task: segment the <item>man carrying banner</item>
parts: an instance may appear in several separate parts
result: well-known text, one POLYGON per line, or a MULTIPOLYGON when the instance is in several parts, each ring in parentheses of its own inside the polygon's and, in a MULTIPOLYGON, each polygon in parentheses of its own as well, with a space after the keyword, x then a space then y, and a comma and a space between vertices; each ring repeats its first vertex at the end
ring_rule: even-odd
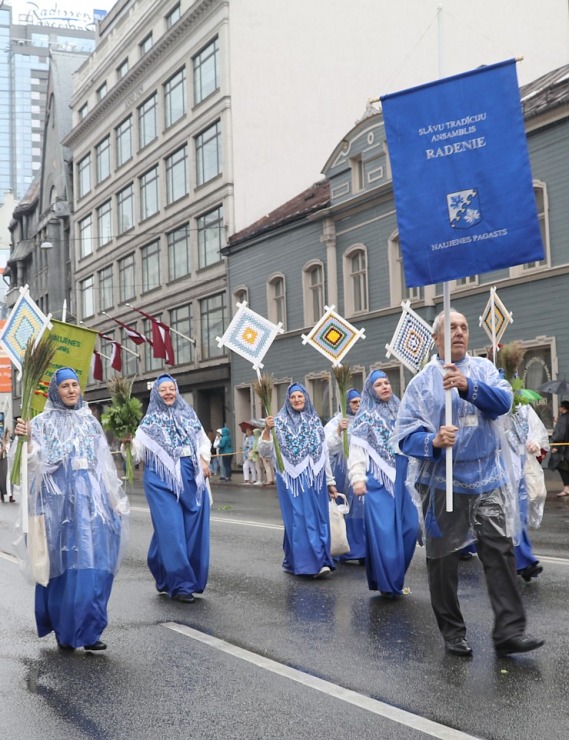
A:
POLYGON ((466 629, 458 598, 458 569, 460 550, 474 540, 484 569, 494 617, 493 641, 498 656, 530 651, 543 645, 544 641, 525 634, 526 618, 517 583, 512 536, 516 525, 515 491, 509 486, 502 459, 498 419, 510 410, 513 391, 488 359, 467 356, 469 333, 467 321, 463 315, 450 309, 451 363, 444 365, 444 316, 442 312, 434 321, 433 336, 438 352, 424 369, 410 382, 400 406, 393 438, 403 453, 418 460, 409 470, 414 472, 413 484, 420 495, 424 521, 428 576, 432 606, 448 653, 465 657, 472 655, 472 650, 466 639, 466 629), (445 456, 444 449, 453 448, 453 510, 447 512, 445 456), (452 425, 445 424, 445 390, 452 390, 452 425))

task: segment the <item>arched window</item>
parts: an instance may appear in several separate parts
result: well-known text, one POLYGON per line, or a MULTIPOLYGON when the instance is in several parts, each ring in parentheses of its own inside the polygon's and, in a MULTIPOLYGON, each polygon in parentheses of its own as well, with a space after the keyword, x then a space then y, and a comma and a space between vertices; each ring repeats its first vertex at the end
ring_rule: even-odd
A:
POLYGON ((267 288, 267 297, 268 317, 274 323, 281 323, 286 331, 286 300, 285 279, 282 274, 277 274, 269 278, 267 288))
POLYGON ((232 291, 232 304, 231 308, 232 314, 234 316, 238 309, 236 304, 246 302, 249 304, 248 294, 248 290, 246 286, 241 286, 232 291))
POLYGON ((344 277, 345 310, 347 315, 352 315, 366 312, 369 310, 368 297, 368 282, 367 251, 364 245, 359 244, 352 247, 345 253, 343 258, 344 266, 343 273, 344 277))
POLYGON ((303 294, 305 323, 308 327, 314 325, 320 318, 324 311, 324 269, 322 263, 318 262, 312 262, 303 269, 303 294))

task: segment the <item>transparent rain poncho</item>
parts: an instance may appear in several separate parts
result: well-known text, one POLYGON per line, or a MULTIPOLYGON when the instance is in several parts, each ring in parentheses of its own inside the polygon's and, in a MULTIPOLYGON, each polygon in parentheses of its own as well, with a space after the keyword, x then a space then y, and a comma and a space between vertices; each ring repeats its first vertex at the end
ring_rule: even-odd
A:
POLYGON ((444 450, 433 450, 432 442, 440 427, 445 424, 445 395, 443 377, 446 371, 440 358, 435 355, 424 369, 409 383, 400 406, 392 441, 403 453, 410 456, 407 484, 420 506, 427 557, 441 557, 474 542, 482 532, 487 536, 506 536, 515 538, 519 532, 519 520, 516 491, 512 481, 511 463, 503 451, 508 447, 499 418, 511 408, 512 392, 509 383, 501 378, 497 369, 487 359, 467 356, 454 364, 469 380, 469 390, 462 398, 457 389, 452 389, 452 424, 458 428, 453 454, 453 512, 446 512, 446 456, 444 450))
MULTIPOLYGON (((50 385, 45 410, 31 421, 31 437, 28 454, 29 515, 44 514, 45 518, 50 560, 50 580, 71 569, 97 569, 116 574, 126 545, 129 505, 102 427, 82 399, 72 408, 65 406, 59 397, 54 377, 50 385)), ((27 573, 25 539, 20 523, 16 550, 23 568, 27 573)))

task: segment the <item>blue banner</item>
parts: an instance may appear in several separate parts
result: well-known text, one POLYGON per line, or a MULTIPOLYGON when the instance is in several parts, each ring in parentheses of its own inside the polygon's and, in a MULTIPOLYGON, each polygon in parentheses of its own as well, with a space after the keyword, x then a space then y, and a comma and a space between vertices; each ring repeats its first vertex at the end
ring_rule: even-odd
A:
POLYGON ((381 98, 388 144, 406 285, 412 287, 452 280, 542 259, 544 255, 534 193, 514 59, 385 96, 381 98))

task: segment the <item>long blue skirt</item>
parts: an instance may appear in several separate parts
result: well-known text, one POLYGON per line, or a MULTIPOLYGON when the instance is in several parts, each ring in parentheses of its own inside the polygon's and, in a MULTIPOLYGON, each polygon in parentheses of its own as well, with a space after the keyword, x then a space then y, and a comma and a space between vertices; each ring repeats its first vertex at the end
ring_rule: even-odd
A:
POLYGON ((189 457, 182 457, 181 461, 183 484, 183 490, 179 498, 149 466, 145 468, 143 480, 145 493, 149 505, 154 531, 149 548, 147 560, 148 566, 156 582, 157 590, 167 593, 171 597, 179 593, 201 593, 206 589, 209 567, 210 537, 210 502, 207 493, 203 494, 199 506, 197 500, 197 488, 195 483, 193 466, 189 457))
POLYGON ((408 462, 406 457, 397 455, 396 460, 396 482, 393 496, 368 470, 367 492, 364 497, 366 538, 366 573, 369 589, 392 595, 398 595, 402 593, 405 575, 414 554, 418 533, 418 512, 404 484, 408 462))
POLYGON ((36 585, 35 596, 35 613, 38 635, 42 637, 54 631, 58 642, 75 648, 95 644, 108 624, 107 607, 114 578, 113 574, 105 570, 91 569, 69 569, 59 576, 50 579, 47 586, 36 585))
POLYGON ((336 481, 338 490, 346 496, 349 507, 349 512, 345 517, 347 536, 348 542, 350 546, 350 550, 338 558, 341 560, 348 560, 363 559, 365 556, 365 525, 364 521, 365 511, 363 497, 354 494, 348 478, 346 461, 343 455, 337 457, 333 465, 333 471, 336 481))
POLYGON ((295 575, 317 575, 324 565, 333 570, 334 566, 330 551, 329 499, 325 475, 321 476, 322 482, 317 490, 306 482, 302 491, 296 497, 288 489, 281 475, 277 473, 276 484, 284 526, 283 548, 284 554, 283 566, 284 570, 295 575))

